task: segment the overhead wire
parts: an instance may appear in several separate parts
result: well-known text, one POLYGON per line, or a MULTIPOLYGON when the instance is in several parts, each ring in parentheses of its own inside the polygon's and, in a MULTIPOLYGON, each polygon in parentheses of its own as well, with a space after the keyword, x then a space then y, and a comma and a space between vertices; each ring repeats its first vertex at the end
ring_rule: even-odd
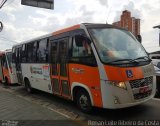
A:
POLYGON ((8 0, 4 0, 2 2, 1 0, 0 6, 0 10, 2 8, 7 1, 8 0))
POLYGON ((13 0, 11 1, 7 4, 2 7, 3 8, 13 3, 15 0, 13 0))

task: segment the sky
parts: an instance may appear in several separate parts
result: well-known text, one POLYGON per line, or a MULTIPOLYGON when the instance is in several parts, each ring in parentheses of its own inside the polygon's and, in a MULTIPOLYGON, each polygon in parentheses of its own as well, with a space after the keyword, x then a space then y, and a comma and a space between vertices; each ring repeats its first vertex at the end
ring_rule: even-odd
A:
POLYGON ((54 0, 54 10, 45 9, 21 5, 21 0, 7 0, 4 6, 0 10, 0 21, 3 21, 4 28, 2 32, 0 32, 0 50, 5 50, 11 48, 15 44, 27 40, 43 35, 47 34, 66 27, 81 23, 106 23, 111 24, 116 21, 118 21, 123 10, 127 10, 131 11, 132 15, 133 16, 141 19, 141 27, 142 43, 146 50, 149 52, 160 50, 158 38, 159 33, 159 29, 153 29, 153 26, 160 25, 160 0, 54 0))

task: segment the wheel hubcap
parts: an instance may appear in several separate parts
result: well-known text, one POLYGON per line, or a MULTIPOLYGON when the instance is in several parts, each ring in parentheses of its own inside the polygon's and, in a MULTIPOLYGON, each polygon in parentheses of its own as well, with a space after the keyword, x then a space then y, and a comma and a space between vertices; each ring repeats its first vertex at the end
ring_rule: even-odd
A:
POLYGON ((88 106, 88 99, 85 95, 81 95, 79 99, 80 107, 84 109, 86 109, 88 106))

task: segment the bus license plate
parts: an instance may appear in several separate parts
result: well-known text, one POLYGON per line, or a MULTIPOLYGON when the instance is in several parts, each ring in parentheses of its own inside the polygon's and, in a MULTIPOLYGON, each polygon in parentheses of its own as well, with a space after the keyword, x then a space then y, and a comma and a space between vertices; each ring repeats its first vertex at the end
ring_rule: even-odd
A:
POLYGON ((145 87, 143 87, 139 89, 139 93, 145 93, 149 91, 149 87, 147 86, 145 87))

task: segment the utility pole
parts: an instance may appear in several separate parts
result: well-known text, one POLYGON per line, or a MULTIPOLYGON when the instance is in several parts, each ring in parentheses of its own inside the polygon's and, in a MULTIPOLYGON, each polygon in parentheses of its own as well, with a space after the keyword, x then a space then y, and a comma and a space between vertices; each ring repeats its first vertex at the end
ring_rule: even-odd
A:
POLYGON ((3 24, 0 20, 0 33, 3 29, 3 24))
POLYGON ((158 28, 159 30, 159 47, 160 45, 160 25, 156 25, 158 26, 154 26, 153 28, 158 28))

